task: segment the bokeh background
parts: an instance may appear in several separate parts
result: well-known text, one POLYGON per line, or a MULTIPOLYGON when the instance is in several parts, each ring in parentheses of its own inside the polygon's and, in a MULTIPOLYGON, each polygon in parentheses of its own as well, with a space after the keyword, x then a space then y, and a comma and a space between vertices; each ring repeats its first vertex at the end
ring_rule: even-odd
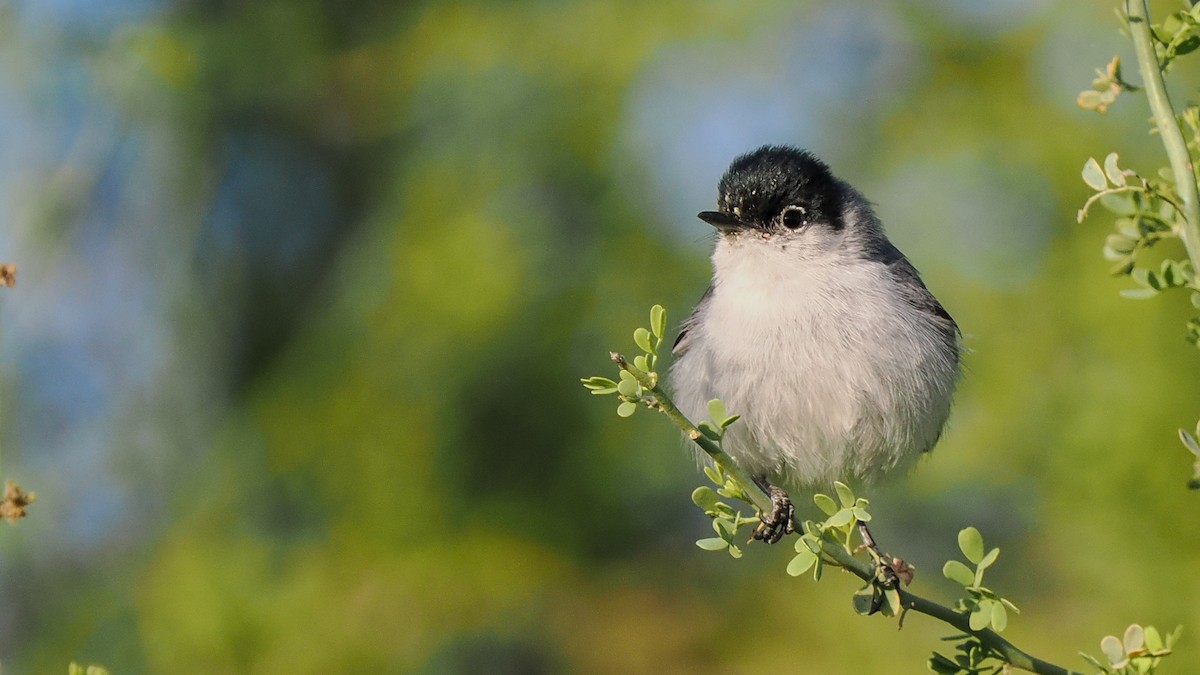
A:
MULTIPOLYGON (((734 155, 766 142, 807 146, 874 201, 889 230, 962 326, 971 351, 952 423, 936 453, 915 472, 871 493, 883 545, 918 565, 918 591, 949 603, 955 590, 939 574, 961 527, 975 524, 1003 552, 989 582, 1022 608, 1005 635, 1034 654, 1082 670, 1077 654, 1132 622, 1187 628, 1174 673, 1200 664, 1200 497, 1183 489, 1192 463, 1174 435, 1200 415, 1198 355, 1184 340, 1187 297, 1124 301, 1099 252, 1111 222, 1102 214, 1078 226, 1074 214, 1089 192, 1078 176, 1085 158, 1119 150, 1124 164, 1150 173, 1162 163, 1143 98, 1127 96, 1105 117, 1076 108, 1075 96, 1114 53, 1132 55, 1107 2, 993 1, 731 2, 395 2, 388 0, 15 0, 0 5, 0 260, 19 265, 18 287, 0 293, 0 475, 39 493, 26 521, 0 528, 0 660, 6 673, 60 673, 69 660, 103 663, 119 673, 919 672, 948 627, 916 615, 904 625, 851 613, 854 579, 832 572, 820 585, 783 574, 791 548, 752 546, 742 561, 696 549, 709 524, 688 499, 702 478, 669 424, 648 414, 618 420, 612 400, 589 397, 577 378, 610 372, 607 349, 627 350, 651 303, 667 305, 672 331, 706 286, 712 233, 694 214, 714 206, 716 181, 734 155)), ((1177 104, 1195 95, 1196 67, 1182 63, 1171 79, 1177 104)))

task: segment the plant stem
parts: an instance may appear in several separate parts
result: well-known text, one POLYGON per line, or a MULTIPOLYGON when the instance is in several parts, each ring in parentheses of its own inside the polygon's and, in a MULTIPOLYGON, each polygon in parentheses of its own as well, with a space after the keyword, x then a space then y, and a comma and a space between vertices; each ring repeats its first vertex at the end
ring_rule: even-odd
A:
POLYGON ((759 510, 768 513, 772 507, 770 497, 747 476, 733 458, 723 451, 719 444, 707 436, 682 414, 654 379, 628 361, 620 354, 612 352, 609 357, 622 369, 634 376, 642 387, 653 394, 654 400, 651 405, 669 417, 687 436, 691 440, 707 453, 722 470, 740 484, 759 510))
POLYGON ((1131 35, 1134 43, 1145 92, 1174 175, 1177 189, 1183 202, 1184 222, 1179 233, 1194 268, 1200 270, 1200 202, 1193 163, 1168 95, 1151 33, 1147 0, 1126 0, 1126 13, 1131 35))
MULTIPOLYGON (((642 387, 653 395, 653 401, 648 404, 663 413, 718 464, 724 471, 738 483, 759 509, 765 512, 771 508, 771 498, 754 482, 750 480, 734 459, 682 414, 658 384, 656 378, 634 366, 621 355, 614 352, 609 357, 622 369, 634 376, 642 387)), ((1007 663, 1016 668, 1045 675, 1075 675, 1079 674, 1029 655, 990 629, 972 630, 969 624, 969 615, 926 599, 899 587, 902 607, 940 620, 963 632, 977 637, 980 642, 1002 656, 1007 663)), ((837 565, 847 570, 864 581, 873 582, 877 579, 873 565, 857 558, 845 547, 822 541, 822 552, 837 565)))

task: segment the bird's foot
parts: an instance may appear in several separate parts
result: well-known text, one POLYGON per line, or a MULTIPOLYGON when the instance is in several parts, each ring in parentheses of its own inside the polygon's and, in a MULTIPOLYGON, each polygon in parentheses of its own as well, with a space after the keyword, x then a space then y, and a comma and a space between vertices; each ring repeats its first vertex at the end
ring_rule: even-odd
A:
MULTIPOLYGON (((866 524, 860 521, 858 525, 863 544, 858 550, 867 549, 875 564, 876 584, 885 589, 898 589, 901 584, 910 585, 916 570, 901 558, 884 554, 877 545, 866 524)), ((877 593, 867 614, 873 614, 881 608, 885 596, 881 593, 877 593)))
POLYGON ((793 519, 795 509, 788 495, 779 487, 768 484, 766 487, 772 503, 772 508, 770 514, 761 515, 759 525, 754 532, 753 539, 762 541, 769 544, 777 543, 787 534, 791 534, 796 531, 793 519))

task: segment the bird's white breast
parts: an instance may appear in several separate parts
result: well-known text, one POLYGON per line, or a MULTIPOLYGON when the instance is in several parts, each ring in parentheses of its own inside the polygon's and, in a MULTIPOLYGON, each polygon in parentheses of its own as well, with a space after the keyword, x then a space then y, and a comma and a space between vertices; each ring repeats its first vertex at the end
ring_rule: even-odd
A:
POLYGON ((827 487, 832 480, 869 479, 909 463, 935 443, 947 417, 957 370, 956 357, 947 353, 935 319, 905 301, 885 264, 826 250, 819 254, 754 237, 720 241, 714 254, 714 291, 703 314, 689 327, 688 348, 670 371, 677 405, 693 421, 705 419, 707 400, 720 397, 729 411, 743 416, 727 433, 724 448, 751 471, 791 486, 827 487))

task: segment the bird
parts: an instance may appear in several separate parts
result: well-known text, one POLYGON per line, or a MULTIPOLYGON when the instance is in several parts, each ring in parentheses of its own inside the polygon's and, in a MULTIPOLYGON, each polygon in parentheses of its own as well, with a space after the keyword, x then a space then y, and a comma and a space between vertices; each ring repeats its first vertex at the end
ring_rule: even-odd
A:
POLYGON ((837 480, 867 485, 888 474, 903 473, 938 442, 946 424, 960 373, 961 335, 957 323, 925 285, 913 264, 890 242, 869 201, 809 151, 786 145, 766 145, 735 158, 718 183, 717 210, 698 213, 698 218, 716 229, 712 282, 682 327, 674 344, 668 381, 676 407, 691 420, 704 420, 709 400, 718 398, 741 419, 727 429, 721 445, 771 498, 773 507, 754 536, 772 544, 794 529, 794 509, 788 493, 814 491, 837 480))

